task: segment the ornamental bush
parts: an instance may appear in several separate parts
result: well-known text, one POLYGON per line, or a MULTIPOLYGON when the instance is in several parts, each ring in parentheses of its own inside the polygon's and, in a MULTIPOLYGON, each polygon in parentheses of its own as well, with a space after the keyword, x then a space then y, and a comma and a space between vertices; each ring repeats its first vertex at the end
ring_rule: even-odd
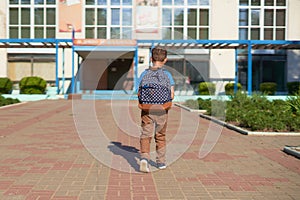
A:
POLYGON ((295 132, 300 132, 300 94, 298 95, 289 97, 286 101, 282 100, 274 100, 270 101, 265 96, 254 93, 251 97, 238 91, 236 94, 230 97, 230 100, 226 101, 208 99, 204 100, 200 98, 198 100, 199 108, 207 110, 207 114, 218 118, 221 120, 252 131, 263 131, 288 132, 286 131, 295 132), (223 118, 226 112, 225 120, 223 118))
POLYGON ((22 78, 19 84, 20 90, 20 94, 45 94, 47 83, 45 80, 39 77, 32 76, 34 77, 26 77, 22 78))
POLYGON ((287 85, 288 90, 288 94, 292 95, 296 95, 295 94, 300 92, 300 82, 296 82, 296 81, 294 82, 288 82, 287 85))
POLYGON ((0 94, 11 94, 12 89, 13 85, 12 81, 8 78, 0 78, 0 94))
POLYGON ((286 102, 287 104, 288 109, 295 115, 299 115, 300 117, 300 92, 298 93, 296 93, 295 96, 292 96, 288 97, 286 102))
POLYGON ((191 109, 199 109, 199 105, 196 100, 188 99, 190 100, 186 100, 184 104, 186 106, 191 109))
POLYGON ((199 109, 204 110, 211 110, 211 99, 206 99, 198 98, 197 101, 198 101, 199 109))
POLYGON ((260 86, 260 90, 263 94, 268 95, 274 95, 277 89, 277 84, 273 82, 263 82, 265 83, 261 83, 260 86))
MULTIPOLYGON (((228 95, 234 95, 234 91, 235 83, 227 83, 225 86, 225 94, 228 95)), ((237 91, 238 91, 242 89, 242 85, 239 83, 237 83, 237 91)))
POLYGON ((201 82, 198 87, 199 94, 202 95, 214 95, 216 90, 216 85, 214 83, 206 82, 201 82))
POLYGON ((21 102, 17 99, 9 98, 4 98, 4 97, 0 95, 0 106, 10 105, 11 104, 18 103, 21 102))
MULTIPOLYGON (((226 122, 232 122, 236 125, 249 129, 252 131, 291 131, 296 131, 300 130, 300 113, 293 109, 290 109, 288 101, 278 100, 271 101, 266 98, 267 97, 256 94, 253 94, 253 96, 248 96, 241 94, 237 94, 231 101, 227 102, 226 117, 226 122)), ((300 105, 294 101, 293 101, 293 106, 300 105)))

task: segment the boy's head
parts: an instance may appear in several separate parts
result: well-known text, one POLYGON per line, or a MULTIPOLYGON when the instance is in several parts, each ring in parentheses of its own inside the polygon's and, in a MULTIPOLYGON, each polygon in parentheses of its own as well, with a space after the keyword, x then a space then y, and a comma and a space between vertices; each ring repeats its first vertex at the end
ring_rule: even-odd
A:
POLYGON ((156 47, 152 49, 152 61, 154 62, 158 61, 159 62, 163 62, 165 61, 167 57, 167 53, 166 49, 160 48, 161 47, 156 47))

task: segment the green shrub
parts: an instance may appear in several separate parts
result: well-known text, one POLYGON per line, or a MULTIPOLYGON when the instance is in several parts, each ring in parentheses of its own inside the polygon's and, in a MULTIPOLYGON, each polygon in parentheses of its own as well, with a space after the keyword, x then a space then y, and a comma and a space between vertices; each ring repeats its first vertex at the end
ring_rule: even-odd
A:
POLYGON ((10 105, 11 104, 18 103, 21 102, 17 99, 9 98, 4 98, 4 97, 0 95, 0 106, 10 105))
POLYGON ((296 81, 294 82, 288 82, 287 85, 288 90, 288 94, 293 95, 300 92, 300 82, 296 82, 296 81))
POLYGON ((199 89, 199 94, 202 95, 214 95, 216 90, 216 87, 214 83, 206 82, 202 82, 199 84, 198 91, 199 89))
POLYGON ((294 131, 298 128, 297 124, 295 123, 289 125, 290 122, 286 121, 293 116, 292 112, 286 109, 286 104, 283 100, 269 101, 265 96, 261 96, 257 94, 253 94, 252 98, 244 94, 238 93, 230 99, 232 100, 227 102, 226 117, 226 121, 234 123, 236 125, 250 129, 252 131, 291 131, 292 126, 294 131))
MULTIPOLYGON (((235 83, 227 83, 225 86, 225 94, 228 95, 234 95, 234 91, 235 83)), ((237 91, 238 91, 242 89, 242 85, 239 83, 237 83, 237 91)))
POLYGON ((199 109, 199 106, 196 100, 188 99, 190 100, 186 100, 184 104, 186 106, 189 108, 194 109, 199 109))
POLYGON ((268 95, 274 95, 277 89, 277 84, 273 82, 263 82, 265 83, 261 83, 260 86, 260 90, 263 94, 268 95))
POLYGON ((226 103, 226 101, 218 100, 211 100, 211 105, 210 109, 207 109, 207 113, 214 117, 224 121, 225 119, 226 103))
MULTIPOLYGON (((215 100, 198 98, 197 101, 198 101, 199 109, 208 110, 205 114, 213 116, 219 119, 249 130, 254 131, 279 131, 284 132, 288 131, 295 132, 300 132, 300 94, 293 96, 289 97, 286 101, 282 100, 268 100, 266 96, 255 93, 251 96, 248 95, 239 91, 237 93, 231 96, 229 101, 215 100)), ((195 106, 195 100, 188 100, 186 104, 187 105, 195 106)))
POLYGON ((298 115, 289 115, 285 118, 284 118, 289 131, 300 132, 300 116, 298 115))
POLYGON ((13 83, 12 82, 9 78, 0 78, 0 94, 10 94, 12 90, 13 83))
POLYGON ((39 77, 25 77, 23 78, 22 78, 19 84, 20 90, 20 94, 45 94, 47 84, 46 81, 39 77))
POLYGON ((206 99, 198 98, 197 101, 198 101, 199 109, 204 110, 210 110, 211 108, 211 99, 206 99))
POLYGON ((226 115, 226 121, 230 122, 234 122, 238 124, 240 124, 244 117, 244 110, 246 110, 251 107, 251 101, 247 94, 244 94, 240 92, 237 92, 236 94, 232 96, 230 102, 229 100, 227 104, 226 115))
POLYGON ((288 97, 286 102, 287 104, 288 110, 289 110, 295 115, 299 115, 300 117, 300 93, 296 94, 295 95, 297 96, 292 96, 288 97))

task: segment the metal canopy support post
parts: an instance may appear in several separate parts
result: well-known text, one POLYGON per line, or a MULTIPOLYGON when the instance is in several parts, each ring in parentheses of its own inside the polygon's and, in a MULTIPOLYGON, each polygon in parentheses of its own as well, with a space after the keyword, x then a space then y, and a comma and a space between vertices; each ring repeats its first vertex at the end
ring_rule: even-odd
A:
POLYGON ((234 94, 236 94, 238 87, 238 50, 236 47, 235 52, 235 79, 234 90, 234 94))
POLYGON ((252 54, 251 49, 252 51, 252 44, 250 40, 248 43, 248 95, 252 95, 252 54))
POLYGON ((81 88, 80 83, 81 85, 80 76, 80 58, 78 54, 76 55, 77 57, 77 73, 78 77, 76 79, 76 93, 81 90, 81 88))
POLYGON ((74 75, 75 74, 74 70, 75 72, 74 67, 75 64, 74 59, 75 59, 74 56, 74 46, 72 46, 72 73, 71 84, 71 88, 72 94, 73 94, 75 90, 74 85, 74 79, 75 81, 74 75))
POLYGON ((149 50, 149 66, 152 66, 152 49, 155 48, 154 42, 153 41, 149 50))
POLYGON ((137 83, 138 85, 138 46, 136 46, 134 59, 134 84, 133 91, 137 91, 138 87, 137 83))
POLYGON ((63 56, 62 69, 62 88, 61 86, 62 90, 62 94, 65 94, 65 48, 63 48, 62 51, 63 56))
POLYGON ((56 49, 55 61, 56 67, 56 72, 55 70, 56 76, 55 74, 56 80, 56 85, 57 89, 56 93, 59 94, 59 86, 58 71, 58 49, 59 49, 58 45, 58 41, 56 41, 55 43, 56 47, 55 45, 56 49))
MULTIPOLYGON (((75 82, 74 84, 75 79, 74 77, 75 71, 74 66, 75 68, 74 64, 75 66, 75 60, 74 62, 75 56, 74 45, 72 45, 72 71, 71 90, 73 95, 75 91, 75 82)), ((75 31, 73 27, 72 33, 72 37, 73 43, 74 44, 75 35, 75 31)))

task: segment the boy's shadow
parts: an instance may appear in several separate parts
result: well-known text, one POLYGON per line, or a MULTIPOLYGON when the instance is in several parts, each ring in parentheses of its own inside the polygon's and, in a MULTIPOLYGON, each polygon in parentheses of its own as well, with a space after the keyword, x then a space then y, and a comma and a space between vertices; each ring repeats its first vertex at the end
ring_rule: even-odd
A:
POLYGON ((139 166, 138 162, 140 159, 139 150, 136 148, 132 146, 122 145, 122 143, 118 142, 111 142, 111 145, 108 146, 108 149, 113 153, 116 155, 119 155, 126 159, 127 161, 135 171, 139 171, 139 166))
MULTIPOLYGON (((119 155, 126 159, 127 161, 135 171, 139 172, 139 165, 140 157, 139 150, 136 148, 132 146, 122 145, 122 143, 118 142, 111 142, 111 145, 108 146, 108 149, 113 153, 116 155, 119 155)), ((152 166, 156 167, 156 163, 154 161, 150 160, 149 161, 149 165, 152 166)))

